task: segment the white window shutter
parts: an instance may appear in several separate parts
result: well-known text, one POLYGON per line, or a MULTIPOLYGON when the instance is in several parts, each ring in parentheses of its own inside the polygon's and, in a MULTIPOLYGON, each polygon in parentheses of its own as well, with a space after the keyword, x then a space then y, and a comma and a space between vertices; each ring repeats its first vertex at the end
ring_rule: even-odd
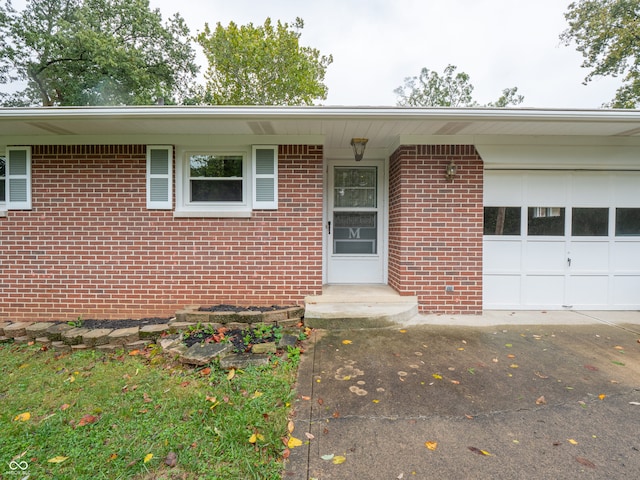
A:
POLYGON ((278 169, 277 146, 254 146, 252 158, 253 164, 253 177, 254 181, 253 190, 253 209, 270 209, 274 210, 278 208, 278 169))
POLYGON ((173 150, 171 146, 147 146, 147 209, 172 209, 172 164, 173 150))
POLYGON ((31 147, 7 147, 6 154, 6 202, 8 210, 29 210, 32 208, 31 201, 31 147))

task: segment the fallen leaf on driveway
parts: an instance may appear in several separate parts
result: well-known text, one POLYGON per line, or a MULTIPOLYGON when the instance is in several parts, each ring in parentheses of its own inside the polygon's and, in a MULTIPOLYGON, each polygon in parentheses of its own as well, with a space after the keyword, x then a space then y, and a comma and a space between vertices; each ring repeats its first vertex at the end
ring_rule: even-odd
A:
POLYGON ((604 394, 600 394, 599 397, 600 400, 605 400, 603 399, 607 396, 604 394))
POLYGON ((425 444, 426 448, 432 451, 435 451, 437 447, 437 442, 433 441, 426 441, 425 444))
POLYGON ((347 345, 352 344, 352 341, 350 340, 345 340, 347 339, 343 340, 342 339, 342 344, 347 345))
POLYGON ((547 403, 545 398, 544 396, 540 396, 536 401, 536 405, 543 405, 547 403))
POLYGON ((582 457, 576 457, 576 461, 585 466, 589 468, 596 468, 596 466, 594 463, 587 459, 582 457))
POLYGON ((294 437, 290 437, 287 443, 287 447, 291 449, 292 448, 298 447, 302 445, 304 443, 299 439, 294 437))
POLYGON ((546 375, 544 375, 539 372, 535 372, 535 375, 540 378, 543 379, 547 379, 550 378, 546 375))
POLYGON ((598 371, 598 368, 594 366, 590 365, 584 365, 584 368, 590 371, 598 371))
POLYGON ((468 449, 472 452, 476 453, 480 455, 487 456, 492 456, 488 451, 482 450, 475 447, 468 447, 468 449))
POLYGON ((576 445, 579 443, 573 439, 568 439, 568 442, 572 444, 572 445, 576 445))
POLYGON ((338 465, 344 463, 346 460, 347 459, 343 456, 335 456, 332 461, 333 464, 338 465))

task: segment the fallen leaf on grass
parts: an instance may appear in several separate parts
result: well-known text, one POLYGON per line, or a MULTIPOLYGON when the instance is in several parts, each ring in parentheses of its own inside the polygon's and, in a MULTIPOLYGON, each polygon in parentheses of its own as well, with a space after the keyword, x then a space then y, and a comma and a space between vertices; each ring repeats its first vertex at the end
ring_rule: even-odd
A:
POLYGON ((581 464, 589 468, 596 468, 596 466, 594 463, 587 459, 582 457, 576 457, 576 461, 581 464))
POLYGON ((493 456, 488 451, 482 450, 475 447, 468 447, 468 449, 472 452, 476 453, 480 455, 487 456, 493 456))
POLYGON ((262 434, 258 433, 253 433, 250 438, 248 442, 254 444, 258 441, 262 441, 264 440, 264 436, 262 434))
POLYGON ((166 457, 164 462, 167 466, 171 467, 175 467, 177 464, 177 456, 175 452, 169 452, 166 457))
POLYGON ((433 441, 426 441, 425 444, 426 448, 432 451, 435 451, 437 447, 437 442, 433 441))
POLYGON ((143 463, 147 463, 152 459, 154 455, 152 453, 148 453, 147 456, 146 454, 143 460, 143 463))
POLYGON ((65 403, 66 404, 61 405, 60 408, 61 411, 65 411, 66 409, 70 408, 70 405, 65 403))
POLYGON ((119 456, 115 453, 112 453, 109 457, 108 461, 112 461, 116 459, 119 456))
POLYGON ((235 374, 235 369, 231 369, 227 375, 227 380, 230 380, 234 378, 235 374))
POLYGON ((210 367, 206 367, 200 371, 200 375, 202 376, 206 376, 210 374, 211 373, 211 369, 210 367))
POLYGON ((56 456, 46 461, 49 463, 61 463, 67 460, 70 457, 60 456, 56 456))
POLYGON ((31 416, 30 412, 23 412, 15 417, 13 421, 20 421, 24 422, 28 421, 31 417, 31 416))
POLYGON ((140 351, 136 349, 133 350, 129 352, 129 356, 136 356, 140 354, 140 351))
POLYGON ((99 420, 99 417, 92 415, 88 414, 83 416, 80 420, 77 425, 77 427, 80 427, 95 423, 99 420))
POLYGON ((343 463, 346 461, 346 457, 342 456, 335 456, 332 461, 333 464, 338 465, 343 463))
POLYGON ((287 447, 291 449, 292 448, 298 447, 303 445, 303 442, 299 439, 291 436, 287 442, 287 447))

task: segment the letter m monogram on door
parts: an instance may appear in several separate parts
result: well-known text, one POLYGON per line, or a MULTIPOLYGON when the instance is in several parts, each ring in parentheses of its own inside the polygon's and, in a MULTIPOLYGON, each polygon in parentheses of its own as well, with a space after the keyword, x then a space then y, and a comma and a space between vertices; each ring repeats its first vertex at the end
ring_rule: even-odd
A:
POLYGON ((360 228, 349 228, 349 239, 360 239, 360 228))

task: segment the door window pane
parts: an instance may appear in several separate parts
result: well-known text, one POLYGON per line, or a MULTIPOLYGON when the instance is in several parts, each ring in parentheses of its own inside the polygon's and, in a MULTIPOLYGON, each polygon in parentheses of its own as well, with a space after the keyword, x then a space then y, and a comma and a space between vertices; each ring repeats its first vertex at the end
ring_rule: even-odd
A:
POLYGON ((640 208, 616 208, 616 236, 640 236, 640 208))
POLYGON ((334 212, 334 228, 333 237, 335 254, 377 254, 377 212, 334 212))
POLYGON ((484 207, 484 235, 520 235, 521 219, 521 211, 520 207, 484 207))
POLYGON ((377 167, 335 167, 334 174, 334 207, 340 208, 344 207, 377 208, 377 167))
POLYGON ((565 209, 560 207, 528 207, 528 235, 537 236, 564 236, 565 232, 565 209))
POLYGON ((572 236, 608 236, 609 208, 572 208, 572 236))

